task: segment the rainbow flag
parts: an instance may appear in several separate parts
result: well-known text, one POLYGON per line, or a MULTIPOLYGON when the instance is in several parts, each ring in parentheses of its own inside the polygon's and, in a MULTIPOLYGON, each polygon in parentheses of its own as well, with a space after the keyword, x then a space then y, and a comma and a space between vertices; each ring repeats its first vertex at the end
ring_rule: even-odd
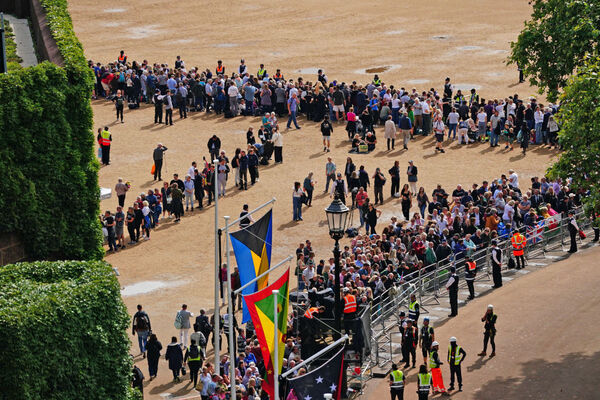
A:
POLYGON ((281 372, 282 362, 286 340, 287 326, 287 316, 289 300, 289 267, 286 272, 278 279, 270 285, 256 293, 244 296, 255 330, 261 349, 266 370, 266 376, 263 384, 263 388, 273 399, 274 391, 274 335, 277 334, 279 347, 278 348, 278 376, 281 372), (277 304, 277 328, 274 324, 274 307, 275 301, 277 304), (275 299, 272 290, 279 290, 279 297, 275 299))

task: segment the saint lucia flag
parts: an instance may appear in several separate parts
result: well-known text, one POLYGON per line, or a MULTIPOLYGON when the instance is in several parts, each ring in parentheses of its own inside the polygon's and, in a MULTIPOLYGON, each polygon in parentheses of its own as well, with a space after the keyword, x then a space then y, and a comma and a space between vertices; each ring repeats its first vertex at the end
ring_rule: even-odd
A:
MULTIPOLYGON (((268 271, 270 267, 272 240, 272 210, 269 210, 266 214, 253 224, 242 230, 230 234, 231 240, 239 271, 240 277, 240 281, 242 286, 254 279, 264 272, 268 271)), ((268 274, 246 288, 242 292, 243 295, 252 294, 266 287, 268 283, 268 274)), ((242 324, 250 320, 250 315, 244 299, 243 308, 243 315, 242 324)))

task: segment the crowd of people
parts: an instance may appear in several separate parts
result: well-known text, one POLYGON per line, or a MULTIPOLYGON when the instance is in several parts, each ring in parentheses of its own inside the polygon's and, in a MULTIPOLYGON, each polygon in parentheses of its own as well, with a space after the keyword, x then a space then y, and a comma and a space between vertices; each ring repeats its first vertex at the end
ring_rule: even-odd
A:
POLYGON ((127 101, 130 109, 138 108, 141 101, 155 106, 154 122, 167 124, 172 125, 173 110, 178 109, 180 118, 185 119, 189 111, 222 114, 227 118, 242 116, 287 117, 286 127, 301 129, 296 118, 302 113, 308 121, 323 122, 321 126, 324 142, 324 151, 328 151, 333 122, 344 123, 351 145, 350 152, 371 152, 377 144, 376 126, 383 127, 388 150, 394 149, 396 138, 401 135, 404 150, 413 136, 434 134, 436 140, 435 151, 444 153, 444 140, 458 140, 459 145, 486 141, 493 147, 500 146, 500 137, 504 138, 506 151, 513 150, 515 141, 519 143, 524 154, 531 143, 557 149, 559 125, 554 117, 559 105, 538 103, 534 96, 523 100, 518 94, 500 99, 484 99, 472 88, 468 94, 454 89, 448 77, 441 92, 433 88, 423 91, 386 84, 377 74, 367 84, 339 82, 331 79, 320 69, 315 82, 301 78, 286 79, 278 68, 274 74, 269 74, 262 63, 255 74, 251 73, 244 59, 232 72, 220 59, 214 69, 188 68, 179 55, 172 68, 167 64, 131 61, 122 50, 118 59, 107 64, 88 62, 96 77, 94 97, 108 99, 115 102, 116 118, 123 123, 123 110, 127 101))

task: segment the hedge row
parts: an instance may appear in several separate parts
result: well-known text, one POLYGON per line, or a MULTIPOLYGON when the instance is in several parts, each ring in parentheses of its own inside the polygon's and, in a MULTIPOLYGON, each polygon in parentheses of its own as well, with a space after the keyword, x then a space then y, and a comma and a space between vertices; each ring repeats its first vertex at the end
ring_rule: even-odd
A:
POLYGON ((0 363, 2 370, 0 377, 0 399, 23 400, 42 399, 47 400, 62 399, 129 399, 135 397, 130 387, 131 361, 129 354, 129 341, 126 332, 129 322, 127 311, 121 299, 118 281, 109 265, 101 261, 71 261, 45 262, 11 264, 0 269, 0 363))
POLYGON ((39 0, 46 12, 50 29, 65 61, 64 69, 47 62, 36 66, 15 71, 0 77, 0 144, 0 232, 18 232, 25 243, 28 255, 34 259, 101 259, 104 254, 100 225, 97 217, 99 209, 98 165, 93 152, 92 112, 90 98, 93 82, 93 72, 88 68, 81 44, 75 36, 65 0, 39 0))

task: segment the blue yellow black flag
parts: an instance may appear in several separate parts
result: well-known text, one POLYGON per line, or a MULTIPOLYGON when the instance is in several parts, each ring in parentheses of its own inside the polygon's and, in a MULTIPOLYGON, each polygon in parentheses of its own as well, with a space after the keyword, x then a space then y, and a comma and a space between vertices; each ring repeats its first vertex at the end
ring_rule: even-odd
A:
MULTIPOLYGON (((266 214, 254 223, 246 228, 230 234, 231 240, 239 271, 241 285, 244 285, 257 277, 264 272, 268 271, 270 267, 272 240, 272 210, 269 210, 266 214)), ((251 294, 265 288, 268 284, 268 274, 241 291, 243 295, 251 294)), ((248 322, 251 318, 244 300, 243 309, 243 316, 242 323, 248 322)))

